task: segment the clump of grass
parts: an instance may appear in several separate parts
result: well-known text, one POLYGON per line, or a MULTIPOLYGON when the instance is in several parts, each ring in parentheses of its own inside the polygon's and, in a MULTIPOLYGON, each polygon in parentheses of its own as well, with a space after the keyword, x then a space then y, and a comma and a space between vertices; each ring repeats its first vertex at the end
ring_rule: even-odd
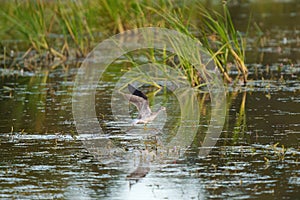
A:
POLYGON ((83 57, 87 55, 91 49, 90 44, 94 39, 90 26, 87 20, 87 16, 86 12, 88 11, 81 1, 59 1, 59 3, 55 6, 54 10, 57 15, 56 16, 60 28, 63 34, 64 38, 64 45, 62 49, 63 52, 69 52, 69 38, 71 38, 72 43, 75 44, 76 53, 76 57, 83 57))
MULTIPOLYGON (((222 14, 216 11, 205 8, 202 4, 198 4, 194 9, 190 10, 191 16, 182 15, 188 11, 183 10, 186 8, 177 8, 172 12, 164 12, 164 10, 151 7, 146 7, 161 17, 167 22, 166 27, 172 28, 189 36, 199 41, 214 59, 214 61, 228 82, 232 82, 232 79, 227 72, 226 66, 229 61, 234 61, 239 72, 241 73, 244 84, 247 80, 248 69, 245 65, 245 47, 246 49, 245 39, 240 32, 236 30, 230 15, 227 5, 224 2, 223 7, 223 12, 222 14), (196 25, 193 21, 193 17, 194 13, 199 13, 201 19, 199 24, 196 25), (200 35, 197 39, 191 32, 191 30, 200 31, 200 35)), ((180 64, 187 73, 192 85, 196 86, 200 84, 198 74, 190 64, 181 59, 180 64)), ((182 47, 176 47, 179 49, 182 47)))
MULTIPOLYGON (((139 18, 134 18, 136 14, 139 14, 141 20, 143 17, 143 11, 141 10, 139 2, 135 1, 116 1, 104 0, 100 0, 99 3, 99 8, 103 13, 107 13, 106 18, 103 20, 107 21, 107 25, 110 30, 110 32, 117 33, 121 33, 128 29, 135 28, 139 28, 136 26, 131 26, 132 21, 134 21, 138 19, 139 18)), ((139 27, 143 27, 141 23, 139 27)))
MULTIPOLYGON (((84 57, 91 49, 90 43, 94 38, 86 17, 88 10, 89 12, 87 5, 80 1, 64 1, 52 2, 40 0, 41 1, 34 1, 26 0, 24 1, 15 1, 16 5, 14 6, 8 6, 0 11, 1 15, 15 27, 11 30, 17 30, 19 37, 18 39, 22 39, 30 44, 28 52, 32 49, 36 50, 39 53, 49 52, 52 56, 61 58, 62 60, 66 60, 67 55, 69 55, 71 50, 70 50, 69 46, 74 46, 76 57, 84 57), (60 39, 60 36, 63 36, 63 41, 58 44, 55 40, 60 39), (53 37, 52 35, 57 35, 57 37, 53 37)), ((10 4, 8 1, 6 4, 10 4)))
POLYGON ((99 9, 99 13, 102 13, 102 17, 101 20, 104 25, 105 23, 106 30, 108 30, 112 33, 121 33, 125 31, 125 30, 143 27, 165 27, 165 23, 163 19, 155 14, 154 9, 160 9, 164 13, 171 13, 174 11, 175 7, 179 2, 169 0, 165 1, 147 1, 129 0, 125 1, 119 0, 115 1, 107 0, 99 0, 97 6, 99 9), (148 9, 153 8, 154 10, 148 9))
MULTIPOLYGON (((162 27, 174 29, 200 41, 213 58, 215 62, 224 75, 225 79, 231 82, 231 78, 228 74, 226 68, 227 62, 232 60, 236 63, 237 69, 241 72, 244 82, 247 82, 247 68, 244 63, 245 55, 245 41, 241 33, 236 30, 234 26, 226 4, 223 5, 223 13, 207 9, 201 4, 194 5, 185 1, 181 2, 167 1, 159 1, 155 3, 151 1, 139 1, 135 0, 123 1, 113 1, 107 0, 89 1, 85 0, 73 1, 72 0, 55 2, 42 0, 37 1, 25 0, 26 1, 5 2, 5 6, 0 11, 1 15, 13 25, 21 37, 29 43, 31 48, 29 50, 34 49, 40 53, 47 52, 53 56, 66 60, 68 56, 75 54, 75 57, 85 57, 93 47, 94 35, 98 33, 109 35, 122 32, 129 29, 151 26, 162 27), (200 31, 200 35, 197 39, 191 31, 200 31), (58 38, 53 38, 53 35, 58 35, 62 38, 57 42, 58 38), (195 18, 201 18, 200 23, 196 22, 195 18)), ((201 84, 199 74, 193 66, 185 60, 180 57, 177 67, 184 71, 193 86, 197 86, 201 84)), ((181 47, 176 47, 178 51, 182 51, 181 47)), ((5 33, 10 32, 6 28, 5 33)))
POLYGON ((52 30, 52 26, 54 18, 53 17, 53 13, 47 9, 47 5, 42 1, 32 1, 29 0, 25 1, 16 1, 15 7, 8 7, 11 9, 7 11, 1 10, 1 15, 15 26, 15 29, 20 33, 24 40, 28 41, 36 51, 40 52, 43 50, 47 50, 52 54, 59 57, 63 57, 63 55, 61 54, 52 47, 49 41, 48 35, 52 30))
POLYGON ((198 6, 202 20, 203 26, 199 29, 203 31, 201 31, 201 36, 200 40, 203 44, 210 52, 214 54, 216 49, 222 49, 221 53, 216 56, 217 58, 215 61, 227 80, 231 83, 231 79, 226 71, 226 66, 228 61, 233 59, 236 64, 237 68, 242 75, 244 83, 247 83, 247 78, 248 70, 244 63, 245 57, 245 47, 246 49, 245 39, 240 32, 236 30, 234 25, 229 11, 225 1, 223 5, 223 15, 215 11, 206 9, 200 3, 198 6))

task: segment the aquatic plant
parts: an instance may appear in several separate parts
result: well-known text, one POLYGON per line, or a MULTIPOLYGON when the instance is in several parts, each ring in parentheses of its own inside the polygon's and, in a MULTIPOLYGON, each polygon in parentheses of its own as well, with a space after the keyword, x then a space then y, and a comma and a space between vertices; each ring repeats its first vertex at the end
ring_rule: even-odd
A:
MULTIPOLYGON (((29 44, 28 53, 34 48, 40 55, 46 52, 53 57, 57 57, 64 61, 70 56, 76 58, 81 57, 85 57, 95 44, 94 41, 103 39, 108 35, 122 32, 128 29, 150 26, 154 26, 170 28, 186 34, 195 39, 199 40, 211 55, 227 81, 231 82, 232 78, 228 75, 226 66, 229 61, 235 62, 237 69, 242 75, 244 83, 247 81, 247 68, 244 63, 245 55, 245 40, 242 34, 236 30, 232 20, 226 3, 223 4, 223 13, 209 9, 198 3, 186 1, 181 2, 167 1, 160 1, 156 2, 131 0, 127 1, 111 1, 107 0, 89 1, 59 1, 55 2, 42 0, 36 1, 25 0, 12 2, 8 1, 4 1, 0 13, 4 19, 0 19, 0 23, 14 28, 12 29, 6 28, 0 31, 0 35, 6 35, 11 32, 12 37, 18 37, 29 44), (193 34, 195 31, 198 35, 193 34), (8 20, 10 23, 4 22, 8 20)), ((193 66, 182 58, 179 58, 179 62, 173 65, 183 71, 192 85, 197 87, 202 84, 199 75, 193 66)), ((167 58, 171 60, 173 55, 166 55, 164 59, 167 58)), ((173 47, 179 51, 185 51, 180 47, 173 47)), ((155 53, 153 51, 148 55, 153 58, 155 53)))
POLYGON ((283 145, 280 146, 282 147, 278 147, 279 143, 278 141, 278 143, 271 145, 270 149, 273 150, 274 154, 274 156, 276 156, 279 162, 280 161, 284 161, 286 153, 287 153, 288 149, 283 145))
MULTIPOLYGON (((245 64, 245 57, 246 39, 240 32, 236 30, 226 3, 223 4, 223 13, 206 8, 200 2, 195 7, 189 10, 189 12, 185 11, 185 7, 181 8, 177 8, 172 12, 166 12, 162 9, 150 7, 147 8, 163 18, 166 21, 165 26, 186 34, 195 39, 198 40, 209 53, 227 81, 232 83, 232 79, 229 75, 226 68, 229 61, 233 61, 239 72, 241 73, 244 83, 247 83, 247 78, 248 70, 245 64), (193 21, 192 17, 197 12, 200 17, 200 22, 193 21), (196 37, 191 31, 199 32, 200 35, 196 37), (184 15, 181 13, 188 13, 191 15, 184 15)), ((187 71, 187 77, 189 77, 192 85, 196 86, 200 84, 198 74, 193 70, 193 66, 181 59, 180 60, 180 65, 187 71)), ((182 47, 174 47, 180 51, 182 50, 182 47)))
POLYGON ((14 30, 16 30, 24 40, 31 44, 31 47, 40 52, 43 50, 48 50, 53 56, 63 57, 63 55, 56 50, 51 46, 51 42, 49 39, 49 35, 52 31, 52 25, 54 21, 54 16, 52 12, 46 8, 52 3, 47 3, 43 1, 32 1, 26 0, 28 1, 16 1, 13 3, 6 2, 6 4, 14 4, 14 6, 10 5, 5 7, 7 10, 1 9, 0 14, 14 26, 14 30))
POLYGON ((76 57, 83 57, 87 55, 91 49, 91 43, 94 39, 92 32, 90 28, 90 25, 87 19, 87 10, 83 2, 79 1, 70 1, 72 2, 59 1, 59 3, 55 6, 54 10, 57 15, 57 20, 63 33, 64 39, 65 44, 62 50, 68 53, 70 51, 69 47, 69 43, 73 44, 76 51, 76 57), (71 43, 70 41, 71 38, 71 43))
POLYGON ((247 83, 247 78, 248 70, 244 63, 245 57, 245 46, 246 48, 245 38, 240 32, 236 30, 234 25, 229 11, 225 1, 224 0, 223 9, 223 15, 213 10, 206 9, 202 4, 198 4, 199 11, 202 18, 201 33, 200 40, 205 47, 213 54, 217 51, 214 49, 220 49, 222 53, 218 53, 216 56, 215 62, 223 73, 226 79, 231 83, 231 79, 226 71, 226 67, 229 60, 233 60, 236 64, 236 66, 240 73, 242 74, 244 83, 247 83))

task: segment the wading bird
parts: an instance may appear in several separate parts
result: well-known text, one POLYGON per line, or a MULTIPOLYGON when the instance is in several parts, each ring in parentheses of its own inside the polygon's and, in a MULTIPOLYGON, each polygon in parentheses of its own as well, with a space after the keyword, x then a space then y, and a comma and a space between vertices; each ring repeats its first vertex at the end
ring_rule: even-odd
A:
POLYGON ((137 107, 139 114, 137 119, 134 119, 132 123, 133 125, 138 124, 146 124, 154 120, 161 111, 166 110, 166 108, 165 107, 161 107, 158 111, 154 112, 152 112, 149 106, 149 102, 147 96, 142 92, 134 87, 133 85, 129 84, 128 85, 128 90, 129 90, 131 94, 123 94, 129 101, 131 103, 137 107))

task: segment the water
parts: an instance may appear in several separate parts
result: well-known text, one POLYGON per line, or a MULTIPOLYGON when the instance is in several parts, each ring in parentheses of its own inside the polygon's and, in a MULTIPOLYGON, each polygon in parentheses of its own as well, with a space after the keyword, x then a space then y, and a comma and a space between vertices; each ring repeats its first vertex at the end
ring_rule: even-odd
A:
MULTIPOLYGON (((1 69, 0 94, 0 197, 4 199, 131 199, 298 199, 300 194, 299 147, 300 120, 299 37, 299 26, 295 20, 298 15, 299 5, 294 1, 279 1, 271 6, 254 1, 247 4, 232 6, 232 12, 237 14, 234 19, 242 27, 251 8, 254 17, 270 35, 257 44, 258 38, 254 32, 249 39, 250 43, 247 53, 247 65, 250 68, 248 86, 229 86, 227 96, 227 111, 225 124, 221 135, 215 147, 207 157, 199 158, 197 154, 207 126, 207 121, 210 115, 209 100, 205 100, 205 106, 200 109, 201 117, 196 138, 186 153, 176 159, 167 159, 163 162, 154 161, 150 166, 149 172, 137 182, 125 179, 133 170, 130 163, 133 160, 121 159, 104 165, 102 160, 96 160, 83 144, 84 137, 78 136, 73 120, 71 100, 73 85, 77 70, 73 68, 67 70, 59 69, 51 71, 25 72, 1 69), (280 14, 273 11, 282 7, 280 14)), ((110 107, 111 90, 114 86, 117 73, 109 72, 104 79, 106 84, 99 86, 96 96, 96 104, 97 116, 106 135, 129 153, 137 147, 146 146, 147 139, 122 132, 114 121, 110 107)), ((157 94, 153 104, 162 103, 167 107, 168 120, 163 132, 167 140, 175 129, 180 111, 177 100, 172 93, 162 91, 157 94)), ((143 88, 150 93, 152 88, 143 88)))

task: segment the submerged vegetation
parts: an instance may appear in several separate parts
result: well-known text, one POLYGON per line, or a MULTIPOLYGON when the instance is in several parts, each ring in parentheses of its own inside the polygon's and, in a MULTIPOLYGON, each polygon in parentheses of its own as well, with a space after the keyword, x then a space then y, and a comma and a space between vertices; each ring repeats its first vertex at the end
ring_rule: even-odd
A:
MULTIPOLYGON (((236 30, 231 17, 225 0, 221 6, 220 11, 207 9, 202 3, 191 1, 139 1, 135 0, 123 1, 115 1, 105 0, 89 1, 85 0, 77 1, 46 1, 42 0, 36 1, 27 0, 23 1, 3 1, 0 10, 1 17, 0 22, 1 26, 0 37, 3 39, 1 43, 1 65, 5 67, 18 67, 32 70, 36 66, 27 60, 46 60, 47 66, 53 68, 68 61, 79 61, 87 55, 98 42, 114 34, 131 29, 150 26, 170 28, 184 33, 199 40, 211 55, 215 58, 215 62, 223 74, 226 81, 231 82, 233 78, 228 75, 226 68, 229 62, 235 63, 236 68, 242 75, 244 83, 247 81, 247 68, 244 63, 245 55, 245 40, 242 34, 236 30), (5 41, 15 41, 20 43, 17 46, 5 41), (21 58, 18 63, 12 61, 17 57, 21 58)), ((190 80, 194 80, 194 85, 198 85, 197 80, 197 73, 191 73, 193 66, 180 62, 185 71, 189 72, 190 80)))

